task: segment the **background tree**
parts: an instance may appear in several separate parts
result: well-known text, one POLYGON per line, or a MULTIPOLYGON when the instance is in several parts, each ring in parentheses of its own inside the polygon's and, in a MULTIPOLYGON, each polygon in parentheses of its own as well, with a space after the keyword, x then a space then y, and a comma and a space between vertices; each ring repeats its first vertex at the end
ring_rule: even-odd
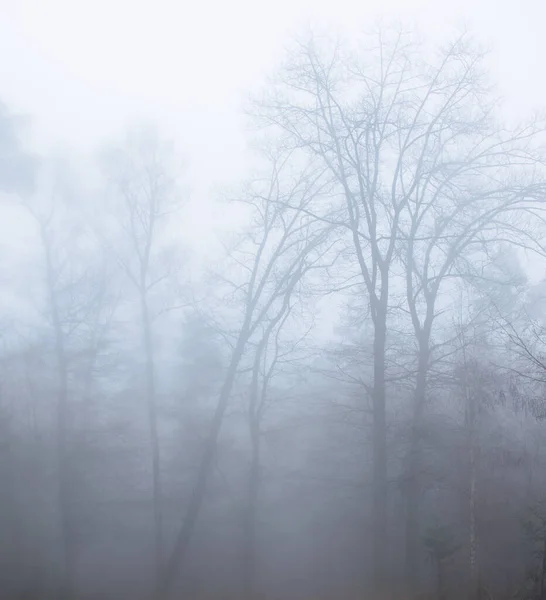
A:
MULTIPOLYGON (((388 533, 387 358, 389 319, 401 283, 398 269, 400 255, 405 280, 406 300, 419 350, 415 389, 413 433, 409 458, 406 559, 408 587, 415 589, 418 530, 418 432, 423 413, 431 334, 440 286, 460 264, 468 247, 482 246, 500 229, 503 213, 515 211, 539 196, 543 186, 532 169, 540 160, 537 150, 540 125, 530 124, 510 133, 497 126, 492 119, 489 96, 482 80, 482 57, 464 36, 439 50, 434 61, 418 60, 420 47, 402 33, 381 31, 371 38, 371 47, 358 54, 348 54, 341 46, 314 39, 297 47, 270 94, 258 106, 259 117, 279 134, 283 143, 300 150, 319 164, 334 190, 330 202, 316 203, 305 209, 310 216, 345 228, 354 250, 354 267, 361 275, 373 325, 373 378, 371 391, 373 410, 373 576, 378 594, 384 588, 388 533), (508 167, 518 164, 522 173, 529 167, 530 179, 515 178, 508 167)), ((521 220, 504 224, 504 231, 518 232, 535 247, 539 246, 521 220)))
POLYGON ((137 295, 140 309, 140 325, 144 355, 145 379, 145 396, 151 449, 156 578, 158 578, 163 564, 163 498, 161 476, 160 434, 158 428, 156 370, 153 329, 154 311, 150 305, 160 285, 175 278, 175 270, 180 272, 181 257, 170 254, 164 240, 178 213, 183 201, 181 190, 177 189, 175 157, 172 145, 162 140, 155 130, 143 128, 129 134, 123 144, 108 151, 104 156, 106 170, 114 192, 114 235, 123 235, 122 241, 110 242, 107 246, 117 259, 129 281, 133 285, 137 295))
MULTIPOLYGON (((45 155, 31 187, 1 184, 2 255, 0 329, 0 586, 7 599, 127 597, 144 600, 181 594, 193 598, 259 598, 266 600, 340 597, 353 600, 370 594, 370 582, 390 596, 519 598, 541 594, 542 541, 522 525, 545 498, 543 284, 526 259, 543 260, 542 227, 543 164, 540 122, 505 127, 487 86, 480 54, 465 36, 437 49, 391 29, 342 44, 315 37, 307 44, 298 44, 257 109, 266 138, 249 182, 228 201, 214 203, 215 220, 224 232, 205 249, 195 211, 180 212, 176 157, 160 135, 133 134, 92 163, 84 156, 61 162, 53 178, 44 176, 51 157, 45 155), (63 563, 64 545, 73 549, 68 571, 63 563), (186 271, 187 243, 192 238, 194 255, 186 271)), ((7 150, 17 156, 26 149, 16 134, 7 150)))
POLYGON ((242 200, 251 210, 251 229, 237 241, 229 256, 233 258, 235 265, 243 268, 244 278, 241 283, 226 282, 241 299, 239 306, 240 314, 235 331, 228 364, 211 424, 195 485, 182 525, 157 592, 157 599, 167 598, 172 590, 176 571, 183 563, 202 504, 216 451, 218 439, 239 366, 249 342, 262 327, 274 327, 282 319, 294 290, 309 271, 314 269, 326 251, 323 247, 327 239, 327 232, 322 224, 318 227, 308 218, 290 210, 289 214, 280 200, 292 201, 301 206, 307 205, 322 189, 316 185, 313 171, 304 171, 293 180, 284 181, 284 169, 288 169, 290 154, 273 157, 270 179, 259 180, 249 188, 248 193, 242 200), (242 262, 237 255, 250 256, 249 262, 242 262))

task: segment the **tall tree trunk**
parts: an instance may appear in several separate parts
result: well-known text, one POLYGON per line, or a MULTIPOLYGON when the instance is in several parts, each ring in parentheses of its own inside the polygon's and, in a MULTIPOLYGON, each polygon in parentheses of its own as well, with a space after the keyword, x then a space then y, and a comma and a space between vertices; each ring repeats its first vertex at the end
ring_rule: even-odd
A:
POLYGON ((46 233, 42 227, 42 234, 46 259, 46 276, 55 342, 55 351, 57 363, 58 386, 57 407, 57 444, 58 488, 58 502, 60 514, 60 523, 63 564, 64 570, 60 596, 62 600, 70 600, 74 595, 74 582, 76 558, 76 544, 72 511, 70 476, 70 462, 67 437, 68 433, 68 369, 64 338, 55 287, 55 277, 49 241, 46 233))
POLYGON ((191 496, 186 514, 176 539, 173 550, 163 572, 158 584, 155 596, 156 600, 167 600, 171 593, 176 577, 177 571, 183 568, 184 562, 204 498, 207 484, 215 456, 218 438, 235 379, 237 368, 242 356, 246 340, 241 336, 234 351, 219 397, 213 418, 204 453, 200 465, 195 485, 191 496))
POLYGON ((162 498, 160 448, 157 426, 157 418, 154 353, 149 313, 144 283, 141 289, 141 310, 143 341, 145 353, 146 395, 146 401, 152 458, 152 482, 154 529, 155 557, 155 584, 157 587, 163 562, 163 521, 162 498))
POLYGON ((252 454, 248 481, 247 500, 244 522, 244 533, 245 537, 244 546, 244 591, 246 600, 254 600, 256 597, 256 520, 257 500, 260 482, 260 433, 258 424, 255 422, 251 422, 250 427, 252 454))
POLYGON ((372 515, 373 521, 372 540, 373 548, 372 553, 373 583, 376 594, 381 595, 385 592, 386 584, 387 510, 388 495, 387 490, 387 444, 386 421, 385 359, 386 341, 386 309, 377 310, 375 322, 374 353, 373 412, 373 486, 372 515))
POLYGON ((478 597, 478 579, 477 556, 476 516, 476 476, 475 453, 475 449, 471 448, 470 452, 471 456, 470 473, 469 500, 469 564, 470 574, 471 596, 471 600, 476 600, 478 597))
POLYGON ((476 408, 475 404, 476 400, 473 393, 467 393, 467 416, 469 459, 469 493, 468 497, 469 507, 469 565, 470 587, 470 600, 477 600, 479 593, 479 573, 477 561, 477 549, 476 514, 477 461, 476 432, 476 408))
POLYGON ((70 600, 74 595, 74 585, 76 558, 76 548, 72 514, 69 455, 67 447, 67 432, 66 405, 67 401, 66 380, 61 382, 61 389, 59 393, 57 418, 58 424, 57 455, 59 472, 59 501, 61 524, 61 534, 63 550, 64 574, 61 595, 62 600, 70 600))
POLYGON ((406 522, 405 543, 405 560, 406 590, 410 597, 414 597, 417 591, 419 563, 419 539, 420 521, 419 508, 421 489, 420 475, 422 458, 421 437, 423 423, 426 394, 427 373, 429 358, 429 350, 428 337, 420 336, 419 345, 418 368, 414 393, 414 401, 407 470, 406 522))

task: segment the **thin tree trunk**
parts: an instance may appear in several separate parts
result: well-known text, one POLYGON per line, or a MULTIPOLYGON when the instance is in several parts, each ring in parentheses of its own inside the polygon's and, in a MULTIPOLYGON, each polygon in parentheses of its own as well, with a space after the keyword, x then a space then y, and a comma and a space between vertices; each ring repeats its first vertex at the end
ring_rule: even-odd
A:
MULTIPOLYGON (((477 551, 476 518, 476 485, 477 481, 476 464, 476 453, 474 413, 474 407, 471 406, 469 451, 470 453, 470 474, 469 497, 469 564, 471 592, 471 599, 476 600, 478 597, 478 591, 479 583, 478 578, 477 551)), ((473 403, 474 399, 470 397, 470 402, 473 403)))
MULTIPOLYGON (((61 598, 65 600, 70 600, 74 595, 74 582, 76 558, 76 551, 71 512, 70 489, 70 478, 69 473, 70 469, 66 435, 67 428, 66 409, 67 394, 66 380, 61 382, 61 388, 58 401, 58 428, 57 451, 59 474, 59 503, 61 515, 61 533, 63 549, 64 574, 61 598)), ((65 372, 63 367, 60 372, 65 372)))
POLYGON ((250 426, 251 432, 251 440, 252 452, 250 469, 248 482, 247 501, 244 524, 245 543, 244 556, 244 591, 246 600, 254 600, 256 597, 256 520, 257 500, 260 482, 260 434, 258 425, 252 422, 250 426))
POLYGON ((469 560, 470 574, 471 598, 475 600, 478 596, 478 587, 477 564, 476 560, 477 552, 477 546, 475 520, 475 478, 472 476, 470 490, 470 514, 469 537, 469 560))
POLYGON ((476 504, 477 470, 477 441, 476 437, 477 403, 477 386, 469 381, 471 373, 467 359, 464 336, 461 337, 463 356, 463 387, 465 406, 465 418, 466 439, 468 451, 468 476, 469 480, 468 495, 469 520, 468 525, 469 557, 469 600, 477 600, 479 593, 479 576, 477 560, 476 504))
POLYGON ((54 273, 49 243, 46 232, 42 229, 43 240, 46 257, 46 274, 47 284, 50 300, 50 307, 55 339, 55 349, 58 371, 57 426, 58 499, 59 507, 62 550, 64 569, 61 596, 62 600, 70 600, 74 595, 74 575, 76 559, 76 549, 71 510, 70 468, 67 444, 68 422, 67 407, 68 395, 68 370, 63 332, 59 312, 57 297, 55 290, 54 273))
POLYGON ((421 434, 423 422, 426 394, 426 383, 429 358, 428 353, 428 338, 420 340, 420 347, 418 361, 418 369, 414 394, 414 401, 409 453, 407 489, 405 553, 406 589, 410 597, 414 596, 417 591, 419 562, 418 560, 420 520, 419 507, 421 488, 420 473, 422 457, 421 452, 421 434))
POLYGON ((250 391, 250 395, 248 411, 248 421, 251 446, 251 461, 248 479, 247 502, 245 509, 243 526, 244 536, 244 553, 243 560, 244 582, 244 597, 248 600, 254 600, 256 591, 256 521, 257 499, 260 475, 260 437, 259 404, 264 401, 262 396, 259 400, 259 377, 262 354, 276 320, 273 320, 257 348, 254 361, 250 391))
POLYGON ((385 366, 386 334, 386 311, 379 312, 376 316, 374 346, 373 418, 373 493, 372 516, 373 520, 372 539, 373 548, 372 553, 373 581, 375 593, 379 595, 385 593, 386 583, 386 562, 387 508, 388 497, 387 490, 387 457, 385 366))
POLYGON ((146 400, 152 459, 152 482, 155 550, 155 585, 157 585, 160 575, 163 562, 163 521, 162 498, 160 448, 157 424, 156 392, 155 385, 155 369, 153 345, 149 313, 145 289, 141 287, 141 311, 145 357, 146 387, 146 400))
POLYGON ((183 568, 186 556, 204 498, 207 484, 215 456, 218 438, 240 360, 242 356, 246 340, 242 336, 236 347, 221 390, 213 418, 207 442, 198 473, 196 482, 189 503, 188 509, 176 539, 172 553, 159 581, 155 596, 156 600, 167 600, 172 592, 178 570, 183 568))

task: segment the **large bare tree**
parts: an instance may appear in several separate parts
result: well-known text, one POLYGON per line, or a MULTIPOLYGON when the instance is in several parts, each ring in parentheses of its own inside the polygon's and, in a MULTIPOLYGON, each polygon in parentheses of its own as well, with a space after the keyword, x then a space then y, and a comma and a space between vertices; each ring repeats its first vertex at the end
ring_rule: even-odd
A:
POLYGON ((287 209, 285 204, 292 204, 304 208, 324 191, 314 168, 304 169, 294 175, 290 168, 291 153, 282 153, 271 158, 271 169, 267 178, 260 178, 249 185, 244 195, 233 201, 244 204, 246 217, 250 220, 249 229, 226 247, 232 268, 217 277, 229 287, 229 296, 236 308, 236 325, 231 336, 225 338, 229 343, 230 355, 192 494, 172 551, 156 593, 157 600, 167 599, 173 588, 177 571, 182 568, 206 492, 206 488, 214 462, 219 435, 241 362, 250 342, 257 337, 257 343, 263 345, 264 333, 277 327, 289 308, 292 297, 305 277, 325 261, 332 261, 332 244, 329 240, 330 226, 319 223, 300 212, 287 209))
POLYGON ((504 128, 493 120, 491 101, 476 72, 482 56, 461 39, 448 50, 459 72, 450 76, 454 102, 445 113, 437 113, 442 125, 434 130, 422 179, 407 205, 407 225, 400 237, 400 259, 404 269, 406 290, 405 307, 411 318, 417 351, 413 412, 407 470, 406 559, 406 573, 408 585, 414 591, 418 572, 420 472, 420 441, 427 395, 427 379, 431 360, 439 361, 442 353, 442 341, 433 342, 434 329, 439 316, 453 307, 448 295, 455 290, 454 282, 461 278, 469 282, 487 278, 485 269, 501 244, 510 244, 512 251, 522 248, 543 254, 537 222, 542 223, 540 203, 543 189, 539 167, 541 160, 537 143, 543 130, 541 123, 534 121, 513 129, 504 128))
POLYGON ((140 328, 144 358, 145 388, 145 401, 151 449, 151 462, 155 551, 155 578, 157 583, 163 563, 163 520, 160 438, 158 430, 156 366, 154 345, 153 324, 158 311, 154 311, 153 302, 156 292, 161 288, 176 282, 182 261, 169 244, 184 199, 179 185, 175 150, 171 143, 162 139, 154 128, 144 127, 129 132, 126 139, 120 144, 105 151, 103 156, 105 171, 113 190, 112 238, 103 230, 100 235, 107 243, 107 248, 118 262, 137 295, 140 315, 140 328))
MULTIPOLYGON (((371 387, 373 414, 373 505, 372 518, 373 574, 376 592, 382 592, 386 584, 387 544, 387 352, 388 322, 395 296, 399 306, 406 286, 406 300, 420 351, 415 393, 415 423, 420 420, 423 408, 432 328, 440 285, 452 272, 462 253, 473 243, 482 243, 499 229, 500 214, 520 208, 523 202, 535 199, 542 189, 535 184, 538 175, 530 170, 540 162, 534 150, 540 127, 535 122, 514 132, 501 130, 495 125, 488 94, 482 76, 482 56, 463 35, 450 44, 430 52, 403 33, 383 30, 367 38, 357 52, 349 52, 341 44, 315 38, 298 45, 268 94, 256 104, 259 120, 279 133, 282 143, 315 160, 333 186, 330 200, 305 207, 306 214, 345 229, 352 244, 354 260, 368 300, 373 327, 373 383, 371 387), (529 177, 524 179, 513 174, 515 164, 529 177), (405 265, 405 274, 399 274, 400 261, 405 265)), ((416 571, 417 513, 418 487, 412 482, 408 492, 407 579, 413 589, 416 571)), ((416 432, 410 453, 413 472, 417 470, 416 432)), ((525 232, 521 224, 506 230, 525 232)))

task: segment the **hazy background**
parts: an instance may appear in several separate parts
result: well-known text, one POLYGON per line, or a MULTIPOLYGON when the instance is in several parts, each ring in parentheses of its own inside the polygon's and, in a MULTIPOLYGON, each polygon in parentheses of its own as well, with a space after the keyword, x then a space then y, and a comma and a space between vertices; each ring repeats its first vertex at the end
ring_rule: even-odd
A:
MULTIPOLYGON (((431 162, 430 176, 410 151, 400 178, 415 176, 434 200, 411 246, 413 206, 407 201, 400 225, 391 229, 393 204, 379 191, 380 234, 361 218, 362 240, 350 241, 351 197, 330 168, 328 149, 316 154, 300 139, 310 132, 288 117, 302 107, 255 105, 284 167, 257 151, 257 135, 245 110, 253 93, 274 90, 271 80, 295 39, 325 32, 354 39, 377 24, 398 24, 431 42, 419 58, 432 59, 433 44, 448 44, 464 27, 487 49, 486 72, 501 99, 500 118, 514 124, 546 106, 546 6, 542 2, 334 1, 221 2, 0 0, 0 101, 11 115, 21 116, 20 147, 12 140, 6 149, 25 165, 28 151, 41 158, 33 195, 25 193, 26 179, 0 199, 0 596, 8 581, 12 600, 164 600, 186 592, 187 599, 250 600, 398 600, 523 600, 546 600, 546 349, 545 219, 544 126, 539 119, 528 147, 526 132, 487 157, 460 158, 506 133, 488 122, 471 92, 441 115, 457 143, 444 145, 443 129, 420 136, 459 76, 474 91, 463 65, 474 52, 460 46, 452 55, 455 82, 419 72, 435 91, 423 114, 417 108, 422 87, 400 102, 379 170, 383 188, 396 190, 390 154, 408 129, 431 162), (516 190, 530 203, 484 222, 469 245, 449 263, 452 239, 463 240, 470 222, 516 190), (396 239, 388 273, 364 285, 357 257, 359 249, 377 274, 376 253, 396 239), (305 196, 308 184, 311 213, 295 211, 291 201, 305 196), (436 195, 426 187, 436 176, 449 192, 436 195), (187 529, 184 556, 177 556, 175 538, 187 529), (277 255, 276 246, 286 233, 294 243, 277 255), (158 136, 142 134, 140 123, 156 124, 158 136), (238 236, 242 246, 233 246, 218 230, 238 236), (465 166, 451 189, 453 163, 465 166), (440 287, 428 295, 446 259, 440 287), (276 127, 285 118, 292 138, 276 127), (390 296, 377 293, 388 280, 390 296), (154 252, 143 260, 147 239, 154 252), (385 596, 369 596, 372 584, 385 596), (384 316, 371 319, 372 305, 384 316), (163 140, 175 140, 175 153, 163 140)), ((381 128, 362 89, 363 119, 351 121, 360 141, 367 126, 381 128)), ((373 72, 378 53, 358 57, 373 72)), ((375 201, 359 190, 362 206, 375 201)), ((302 65, 296 81, 309 83, 302 65)), ((347 114, 361 116, 347 100, 347 114)))
POLYGON ((541 75, 546 48, 543 24, 546 19, 546 6, 538 0, 515 3, 508 0, 414 1, 282 0, 270 2, 246 0, 194 2, 123 0, 85 2, 78 0, 0 0, 0 87, 4 102, 18 112, 32 116, 31 139, 39 150, 67 149, 89 154, 105 138, 119 134, 135 119, 151 118, 176 139, 189 162, 192 191, 192 229, 198 238, 214 224, 214 212, 209 209, 212 188, 237 181, 245 171, 245 122, 242 110, 250 92, 257 90, 281 59, 288 40, 308 28, 355 33, 370 27, 378 20, 403 23, 407 29, 417 28, 428 38, 443 40, 465 23, 483 45, 492 49, 489 61, 493 80, 504 98, 506 115, 517 118, 541 106, 546 93, 546 81, 541 75))

